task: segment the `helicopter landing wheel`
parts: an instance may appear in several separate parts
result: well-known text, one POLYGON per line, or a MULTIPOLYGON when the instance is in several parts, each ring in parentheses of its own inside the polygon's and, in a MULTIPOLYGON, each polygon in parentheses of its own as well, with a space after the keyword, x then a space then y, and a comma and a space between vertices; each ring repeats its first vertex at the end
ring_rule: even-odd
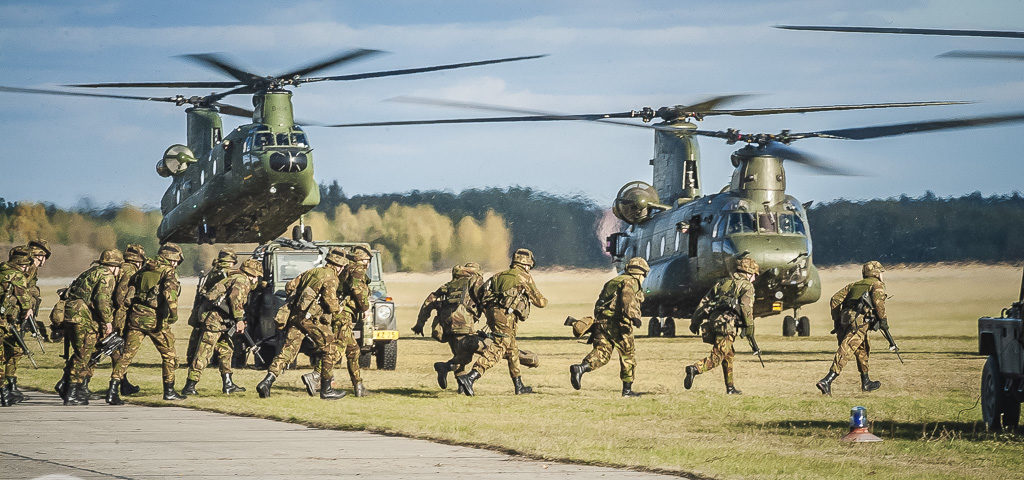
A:
POLYGON ((661 324, 657 317, 651 317, 648 323, 648 336, 653 338, 659 336, 661 332, 661 324))
POLYGON ((783 318, 782 328, 782 332, 783 336, 790 337, 795 335, 797 330, 796 324, 796 320, 793 316, 787 315, 783 318))
POLYGON ((214 228, 206 225, 198 225, 196 233, 196 243, 201 245, 202 244, 215 244, 215 232, 214 228))
POLYGON ((670 317, 666 317, 663 323, 662 332, 663 336, 667 338, 674 338, 676 335, 676 325, 674 319, 670 317))
POLYGON ((797 323, 796 328, 798 336, 805 337, 810 336, 810 319, 806 316, 802 316, 797 319, 797 323))
POLYGON ((313 240, 313 235, 312 228, 309 226, 305 226, 302 230, 302 239, 308 242, 312 242, 313 240))
POLYGON ((297 225, 293 226, 291 234, 292 240, 297 241, 298 241, 302 240, 303 236, 303 230, 301 226, 297 225))

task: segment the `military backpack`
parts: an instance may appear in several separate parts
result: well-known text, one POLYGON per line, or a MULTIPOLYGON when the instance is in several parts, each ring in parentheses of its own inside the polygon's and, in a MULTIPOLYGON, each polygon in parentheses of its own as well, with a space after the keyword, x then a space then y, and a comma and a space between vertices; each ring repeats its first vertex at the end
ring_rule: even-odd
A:
POLYGON ((733 334, 736 327, 743 327, 743 325, 733 325, 740 317, 741 306, 739 297, 740 293, 738 282, 731 277, 718 282, 708 293, 705 297, 706 299, 694 313, 692 318, 693 322, 699 322, 704 343, 714 343, 714 337, 733 334))

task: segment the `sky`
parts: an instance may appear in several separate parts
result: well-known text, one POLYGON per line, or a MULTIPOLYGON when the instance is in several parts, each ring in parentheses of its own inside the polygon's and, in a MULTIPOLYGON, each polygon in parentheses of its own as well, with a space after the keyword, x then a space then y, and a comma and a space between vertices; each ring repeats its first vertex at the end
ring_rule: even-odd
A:
MULTIPOLYGON (((175 2, 98 1, 69 6, 60 1, 4 2, 0 7, 0 85, 52 89, 68 83, 127 81, 220 81, 228 78, 175 57, 189 53, 224 52, 255 73, 276 74, 352 48, 376 48, 389 53, 330 69, 323 74, 342 74, 536 54, 550 55, 536 60, 390 78, 309 84, 295 88, 294 107, 297 118, 333 123, 481 116, 480 112, 386 101, 404 95, 487 103, 563 113, 594 113, 694 103, 712 95, 753 94, 730 108, 966 99, 970 105, 910 109, 745 117, 713 117, 699 123, 702 129, 738 128, 747 132, 809 131, 1024 111, 1024 62, 940 59, 935 56, 950 50, 1024 50, 1024 39, 876 35, 785 31, 772 25, 802 24, 1017 30, 1024 26, 1024 1, 700 1, 584 1, 200 2, 183 0, 175 2)), ((652 131, 584 122, 565 122, 338 129, 307 127, 319 182, 338 181, 348 195, 438 189, 458 192, 466 188, 521 185, 558 194, 581 195, 608 206, 621 185, 634 180, 651 181, 652 131)), ((72 207, 88 196, 97 205, 122 202, 155 207, 170 181, 156 175, 154 165, 168 145, 185 142, 184 108, 167 104, 0 93, 0 126, 4 139, 0 196, 9 201, 44 201, 72 207)), ((853 177, 821 176, 795 165, 787 166, 789 192, 804 202, 920 195, 929 190, 938 195, 1003 194, 1023 189, 1024 167, 1015 140, 1024 124, 860 141, 808 139, 794 146, 865 175, 853 177)), ((730 180, 729 154, 738 147, 715 139, 701 139, 702 181, 708 194, 730 180)), ((119 89, 117 94, 205 94, 205 90, 119 89)), ((225 102, 249 107, 249 97, 232 95, 225 102)), ((225 129, 249 122, 225 116, 225 129)))

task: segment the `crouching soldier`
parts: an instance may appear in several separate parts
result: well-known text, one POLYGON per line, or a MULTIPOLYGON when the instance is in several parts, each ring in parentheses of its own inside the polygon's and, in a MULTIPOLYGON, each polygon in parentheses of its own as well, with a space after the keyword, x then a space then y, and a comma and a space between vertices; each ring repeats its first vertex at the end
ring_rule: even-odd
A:
MULTIPOLYGON (((97 264, 78 276, 68 289, 64 315, 65 333, 73 353, 69 356, 65 370, 67 389, 64 398, 64 405, 87 405, 91 393, 88 388, 90 378, 88 362, 100 338, 107 336, 113 331, 114 313, 114 304, 113 297, 115 285, 123 262, 123 257, 120 251, 112 249, 102 252, 97 264)), ((111 382, 112 388, 118 386, 111 382)))

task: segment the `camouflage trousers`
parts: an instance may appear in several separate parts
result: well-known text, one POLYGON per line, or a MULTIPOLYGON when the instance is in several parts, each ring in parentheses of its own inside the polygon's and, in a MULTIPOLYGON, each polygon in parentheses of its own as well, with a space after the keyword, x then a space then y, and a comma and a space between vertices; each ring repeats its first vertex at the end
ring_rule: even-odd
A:
POLYGON ((595 370, 605 365, 610 361, 613 350, 618 352, 620 363, 620 378, 622 382, 633 382, 636 364, 634 338, 631 330, 624 325, 617 319, 609 319, 604 323, 596 325, 591 334, 592 350, 585 358, 584 362, 589 363, 591 368, 595 370))
POLYGON ((868 373, 868 361, 869 349, 867 336, 870 324, 866 322, 858 322, 849 328, 844 330, 845 335, 839 342, 839 347, 834 357, 830 371, 836 374, 840 374, 847 361, 853 356, 857 359, 858 367, 861 373, 868 373))
POLYGON ((4 377, 17 378, 18 361, 26 354, 13 336, 17 334, 11 329, 5 329, 5 333, 3 336, 3 348, 5 353, 4 360, 4 377))
POLYGON ((175 338, 168 325, 158 331, 144 331, 136 327, 129 326, 123 353, 119 359, 115 362, 111 376, 112 380, 121 380, 127 372, 129 366, 141 347, 144 338, 149 337, 160 355, 162 362, 162 375, 164 383, 174 383, 175 377, 175 370, 177 366, 175 347, 175 338))
POLYGON ((475 348, 476 342, 467 342, 468 334, 457 334, 451 333, 444 336, 450 349, 452 356, 446 363, 447 363, 451 371, 458 375, 466 374, 473 364, 473 357, 475 353, 475 348))
POLYGON ((704 373, 716 367, 720 364, 722 365, 724 379, 726 386, 730 386, 734 385, 733 371, 734 353, 735 355, 733 344, 735 339, 735 335, 721 335, 716 336, 709 356, 698 362, 692 365, 697 368, 699 373, 704 373))
MULTIPOLYGON (((6 356, 8 353, 7 343, 4 341, 0 341, 0 362, 6 363, 6 356)), ((6 321, 2 318, 0 318, 0 338, 6 338, 9 331, 6 326, 6 321)), ((5 369, 0 368, 0 387, 6 385, 6 376, 5 369)))
POLYGON ((206 329, 200 329, 202 333, 200 339, 200 341, 189 369, 188 376, 188 380, 196 382, 200 380, 202 373, 209 363, 215 350, 220 356, 219 369, 221 374, 228 374, 233 373, 231 367, 231 362, 234 352, 234 343, 226 331, 214 331, 206 329))
POLYGON ((285 367, 296 358, 304 338, 309 338, 313 344, 319 361, 313 361, 314 366, 318 363, 322 363, 322 370, 328 379, 333 379, 333 357, 329 353, 330 344, 333 340, 333 333, 327 324, 311 319, 304 319, 299 322, 291 324, 287 329, 282 347, 280 351, 270 364, 268 371, 276 376, 280 376, 285 367))
MULTIPOLYGON (((360 353, 361 355, 360 347, 354 337, 353 326, 351 322, 335 322, 333 331, 334 339, 330 344, 328 353, 331 357, 331 365, 336 366, 341 360, 343 354, 346 359, 347 368, 353 387, 361 381, 361 373, 359 363, 360 353)), ((323 361, 322 358, 319 362, 313 361, 314 372, 321 373, 323 369, 323 361)))
POLYGON ((517 321, 515 317, 507 315, 503 309, 489 308, 486 312, 488 319, 488 324, 495 341, 481 354, 481 358, 476 362, 473 368, 481 374, 495 365, 502 358, 507 360, 509 371, 511 378, 517 378, 521 376, 519 358, 519 352, 517 340, 517 321))
POLYGON ((67 361, 70 366, 68 370, 70 383, 83 383, 85 378, 92 375, 92 368, 87 363, 95 350, 99 339, 99 332, 96 324, 90 320, 77 323, 68 323, 65 332, 70 342, 71 354, 67 361))

